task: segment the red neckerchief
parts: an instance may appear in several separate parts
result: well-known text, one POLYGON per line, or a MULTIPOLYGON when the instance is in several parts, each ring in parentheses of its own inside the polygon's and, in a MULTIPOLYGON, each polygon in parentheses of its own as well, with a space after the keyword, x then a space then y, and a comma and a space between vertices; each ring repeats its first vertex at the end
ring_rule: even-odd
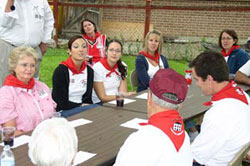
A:
POLYGON ((76 74, 82 73, 83 69, 84 71, 86 67, 86 64, 84 60, 82 64, 82 65, 80 69, 81 70, 77 70, 77 68, 73 61, 71 57, 69 57, 66 61, 62 61, 61 64, 65 65, 67 67, 72 71, 73 75, 76 74))
POLYGON ((140 53, 139 51, 139 56, 141 54, 150 59, 153 60, 158 64, 159 64, 159 60, 160 56, 158 52, 155 53, 155 56, 153 56, 146 52, 142 51, 140 53))
POLYGON ((218 101, 225 98, 231 98, 239 100, 243 102, 248 105, 248 102, 246 97, 243 92, 243 90, 239 87, 237 85, 234 81, 230 81, 230 83, 225 87, 221 90, 213 95, 211 99, 211 101, 206 102, 202 105, 209 106, 211 106, 213 101, 218 101))
POLYGON ((27 92, 30 88, 31 89, 34 87, 35 81, 33 77, 32 77, 28 83, 28 85, 18 79, 13 75, 9 75, 5 78, 4 83, 3 85, 17 87, 23 88, 27 89, 27 92))
POLYGON ((106 73, 106 77, 109 77, 114 71, 118 77, 120 74, 115 70, 119 67, 118 66, 117 62, 113 68, 110 67, 107 61, 107 58, 103 58, 105 59, 101 59, 101 61, 100 61, 105 68, 110 71, 107 75, 106 73))
POLYGON ((236 49, 240 48, 240 46, 237 45, 233 46, 232 47, 228 52, 227 54, 224 48, 221 52, 224 57, 225 57, 229 56, 232 52, 233 51, 236 49))
POLYGON ((178 152, 182 145, 183 145, 185 137, 185 132, 184 128, 183 119, 179 114, 177 110, 167 110, 169 111, 165 111, 157 113, 153 115, 149 118, 148 123, 140 123, 140 125, 152 125, 160 129, 170 138, 174 145, 177 151, 178 152))
POLYGON ((85 39, 90 40, 93 44, 100 35, 101 37, 101 33, 97 32, 95 34, 95 38, 90 37, 85 34, 83 36, 85 39))

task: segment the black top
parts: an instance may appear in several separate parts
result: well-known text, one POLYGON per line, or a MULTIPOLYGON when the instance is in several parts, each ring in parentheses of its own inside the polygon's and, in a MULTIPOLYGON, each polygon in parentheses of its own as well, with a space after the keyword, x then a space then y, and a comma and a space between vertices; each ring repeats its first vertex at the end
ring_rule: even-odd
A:
POLYGON ((94 76, 94 72, 92 68, 88 66, 87 67, 87 89, 85 93, 82 97, 82 103, 76 103, 69 101, 69 94, 68 96, 69 90, 69 69, 64 65, 60 64, 55 70, 53 74, 53 79, 52 77, 53 83, 52 96, 53 100, 57 103, 57 107, 56 110, 58 111, 62 110, 66 110, 74 108, 79 106, 83 103, 93 104, 92 99, 93 80, 94 76))

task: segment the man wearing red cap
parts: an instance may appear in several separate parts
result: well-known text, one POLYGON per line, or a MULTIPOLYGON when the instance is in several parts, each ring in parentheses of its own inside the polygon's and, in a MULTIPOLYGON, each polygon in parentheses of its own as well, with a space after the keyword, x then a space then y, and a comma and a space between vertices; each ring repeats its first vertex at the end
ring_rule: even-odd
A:
POLYGON ((195 139, 191 146, 193 155, 195 161, 206 166, 227 166, 236 154, 242 147, 250 141, 250 97, 240 88, 233 81, 229 82, 229 70, 226 62, 223 56, 215 52, 207 51, 202 53, 191 62, 189 66, 192 70, 193 76, 196 81, 197 86, 199 86, 203 94, 207 96, 212 96, 211 101, 205 103, 203 104, 212 107, 205 113, 201 127, 201 132, 195 139))
POLYGON ((185 78, 172 69, 168 68, 169 69, 159 69, 149 84, 150 89, 148 95, 147 109, 149 118, 148 123, 140 124, 143 126, 137 132, 133 133, 129 136, 120 150, 116 159, 115 166, 167 166, 165 165, 174 166, 191 166, 193 160, 190 147, 190 142, 189 137, 185 131, 182 117, 180 117, 178 110, 186 97, 187 91, 187 84, 185 78))

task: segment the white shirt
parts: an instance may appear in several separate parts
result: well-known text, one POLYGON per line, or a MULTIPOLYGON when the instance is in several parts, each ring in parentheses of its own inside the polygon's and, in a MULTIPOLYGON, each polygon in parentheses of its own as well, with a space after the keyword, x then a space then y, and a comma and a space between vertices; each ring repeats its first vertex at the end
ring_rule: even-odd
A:
POLYGON ((0 38, 3 40, 16 46, 25 45, 33 47, 37 47, 41 42, 48 43, 51 39, 51 35, 53 28, 54 20, 53 15, 47 0, 15 0, 14 2, 15 10, 11 12, 6 13, 5 8, 8 0, 1 0, 0 7, 0 38))
MULTIPOLYGON (((102 64, 101 62, 97 62, 93 67, 94 73, 94 82, 102 82, 104 83, 104 87, 106 95, 116 95, 118 94, 118 90, 122 79, 121 80, 121 76, 119 76, 114 72, 108 77, 105 76, 110 72, 110 71, 105 68, 102 64)), ((97 96, 94 90, 93 92, 92 99, 94 103, 100 102, 100 100, 97 96)), ((117 67, 116 71, 120 74, 117 67)))
POLYGON ((69 69, 68 68, 69 74, 69 101, 77 103, 82 103, 82 98, 83 94, 85 94, 87 90, 87 66, 83 71, 83 72, 79 74, 75 74, 73 75, 72 71, 69 69))
POLYGON ((238 70, 243 73, 249 77, 250 75, 250 60, 249 60, 238 70))
POLYGON ((121 148, 117 156, 114 166, 192 166, 193 159, 190 146, 190 141, 186 132, 185 134, 185 138, 184 142, 182 146, 177 153, 174 145, 170 139, 164 132, 157 128, 151 125, 144 126, 136 132, 132 133, 127 139, 121 148))
MULTIPOLYGON (((212 107, 205 113, 201 127, 201 132, 194 141, 191 146, 194 158, 197 162, 206 166, 227 166, 236 154, 246 143, 250 142, 250 106, 240 101, 235 99, 227 98, 214 102, 212 107)), ((250 103, 249 96, 248 98, 248 103, 250 103)))
POLYGON ((148 63, 148 68, 147 72, 150 78, 151 81, 153 77, 156 72, 161 68, 161 69, 164 68, 163 62, 162 61, 160 56, 159 58, 159 65, 155 66, 154 66, 149 62, 147 58, 146 59, 148 63))

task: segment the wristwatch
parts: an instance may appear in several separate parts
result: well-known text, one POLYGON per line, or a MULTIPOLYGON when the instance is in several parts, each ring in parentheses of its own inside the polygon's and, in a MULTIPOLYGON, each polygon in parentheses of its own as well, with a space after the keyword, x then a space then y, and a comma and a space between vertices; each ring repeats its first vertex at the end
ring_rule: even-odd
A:
POLYGON ((13 5, 11 5, 10 8, 11 11, 14 11, 15 10, 15 6, 13 5))

